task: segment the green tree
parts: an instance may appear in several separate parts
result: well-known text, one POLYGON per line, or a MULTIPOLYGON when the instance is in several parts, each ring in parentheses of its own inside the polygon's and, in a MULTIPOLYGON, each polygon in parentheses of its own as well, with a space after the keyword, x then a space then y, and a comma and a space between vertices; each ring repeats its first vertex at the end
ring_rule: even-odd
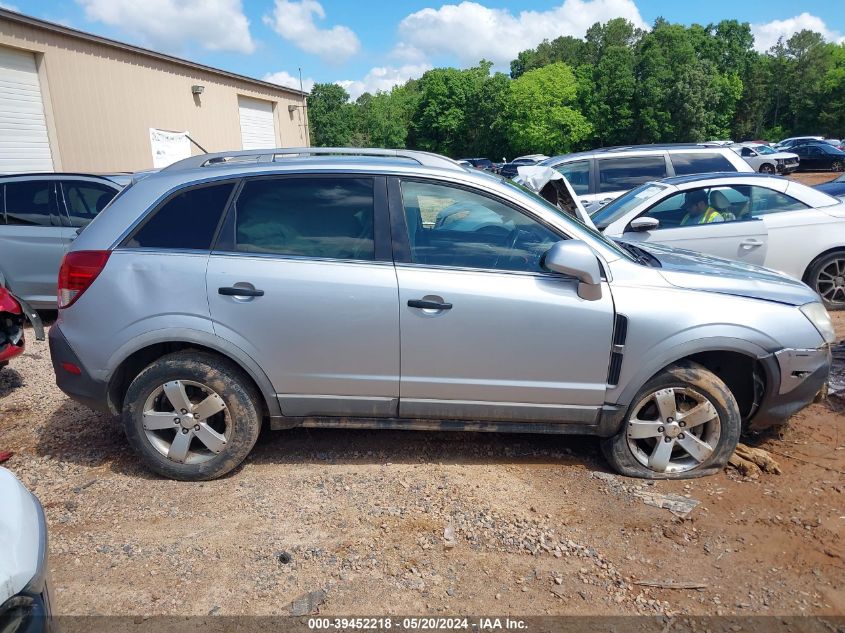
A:
POLYGON ((561 36, 550 41, 545 39, 534 49, 528 49, 519 53, 516 60, 512 61, 510 65, 511 73, 511 78, 515 79, 527 72, 557 62, 562 62, 575 69, 584 63, 585 48, 586 44, 584 40, 570 36, 561 36))
POLYGON ((550 154, 568 152, 591 134, 592 126, 576 107, 577 89, 576 79, 570 67, 562 63, 555 63, 527 72, 511 83, 506 110, 507 134, 512 150, 517 153, 540 152, 550 154))
POLYGON ((311 144, 320 147, 337 147, 351 145, 353 138, 355 111, 353 106, 349 103, 349 94, 341 86, 331 83, 316 83, 312 89, 308 101, 308 110, 311 144))
POLYGON ((841 138, 845 137, 845 44, 834 45, 830 43, 828 57, 829 63, 822 82, 822 90, 819 103, 821 107, 819 115, 819 123, 823 132, 832 137, 841 138))

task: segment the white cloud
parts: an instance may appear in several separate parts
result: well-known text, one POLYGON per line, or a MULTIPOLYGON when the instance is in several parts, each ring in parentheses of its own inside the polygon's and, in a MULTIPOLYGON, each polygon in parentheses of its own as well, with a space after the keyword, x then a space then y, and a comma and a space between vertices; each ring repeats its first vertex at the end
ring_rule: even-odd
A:
MULTIPOLYGON (((295 76, 285 71, 278 71, 278 72, 266 74, 263 78, 264 81, 299 90, 300 88, 300 81, 298 76, 295 76)), ((313 78, 307 77, 302 80, 303 91, 310 92, 315 83, 313 78)))
POLYGON ((517 15, 506 9, 492 9, 471 1, 444 5, 438 9, 426 8, 409 15, 400 22, 399 30, 404 46, 416 48, 428 55, 453 54, 464 64, 476 63, 483 58, 493 61, 497 66, 507 65, 521 51, 535 46, 544 39, 551 39, 563 35, 583 37, 592 24, 620 17, 626 18, 642 29, 647 27, 633 0, 565 0, 561 5, 545 11, 522 11, 517 15))
POLYGON ((433 66, 427 63, 409 64, 398 67, 389 66, 385 67, 373 67, 362 80, 343 80, 335 82, 347 90, 353 100, 366 92, 374 93, 378 91, 388 91, 396 85, 403 84, 410 79, 419 77, 433 66))
POLYGON ((0 9, 3 9, 15 12, 20 12, 20 9, 15 5, 9 4, 2 2, 0 2, 0 9))
POLYGON ((321 4, 316 0, 275 0, 275 7, 272 15, 264 15, 264 22, 276 31, 280 36, 289 41, 305 52, 316 54, 328 62, 341 63, 360 50, 360 41, 354 32, 346 26, 336 25, 328 29, 319 29, 314 18, 325 19, 325 12, 321 4))
POLYGON ((751 28, 755 39, 755 49, 761 52, 765 52, 777 43, 778 39, 782 36, 785 42, 791 35, 802 30, 811 30, 821 33, 826 40, 839 43, 845 41, 845 37, 837 31, 829 29, 822 19, 807 12, 804 12, 796 16, 783 20, 774 20, 770 22, 761 24, 752 24, 751 28))
POLYGON ((250 33, 248 21, 243 12, 241 0, 143 0, 76 0, 84 8, 87 20, 98 21, 117 27, 136 37, 146 45, 173 51, 180 51, 187 41, 198 43, 205 49, 251 53, 256 49, 250 33))

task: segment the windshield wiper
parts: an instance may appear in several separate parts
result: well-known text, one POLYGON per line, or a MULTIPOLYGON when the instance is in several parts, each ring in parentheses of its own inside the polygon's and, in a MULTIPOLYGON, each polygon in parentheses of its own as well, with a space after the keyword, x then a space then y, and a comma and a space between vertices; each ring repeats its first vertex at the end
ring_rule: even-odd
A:
POLYGON ((616 243, 633 256, 637 263, 651 267, 659 267, 660 265, 659 260, 644 250, 629 243, 619 240, 614 240, 616 243))

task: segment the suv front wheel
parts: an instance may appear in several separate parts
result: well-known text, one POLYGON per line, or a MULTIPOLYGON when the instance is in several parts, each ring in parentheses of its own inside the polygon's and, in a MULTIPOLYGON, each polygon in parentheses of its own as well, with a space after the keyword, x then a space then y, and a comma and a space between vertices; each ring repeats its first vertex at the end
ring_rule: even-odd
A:
POLYGON ((150 469, 167 478, 198 481, 217 478, 237 467, 251 451, 259 435, 262 417, 253 385, 240 369, 230 362, 210 354, 194 351, 183 351, 167 355, 155 361, 138 374, 127 391, 123 407, 123 424, 129 442, 150 469))
POLYGON ((614 436, 603 441, 602 448, 607 459, 618 472, 627 476, 657 479, 678 479, 704 476, 722 469, 735 449, 741 430, 741 418, 735 398, 723 381, 703 366, 692 362, 682 362, 665 369, 649 381, 635 397, 620 431, 614 436))

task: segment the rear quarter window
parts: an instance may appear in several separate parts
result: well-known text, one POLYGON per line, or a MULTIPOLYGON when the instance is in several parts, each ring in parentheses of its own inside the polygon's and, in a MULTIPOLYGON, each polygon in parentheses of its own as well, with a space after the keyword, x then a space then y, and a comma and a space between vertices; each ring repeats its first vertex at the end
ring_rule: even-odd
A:
POLYGON ((665 159, 662 154, 645 156, 628 156, 613 158, 598 159, 598 169, 599 175, 598 192, 626 191, 652 180, 657 180, 667 177, 665 159))
POLYGON ((226 207, 235 185, 231 182, 192 188, 172 195, 153 212, 148 219, 124 243, 125 247, 188 250, 210 250, 222 213, 226 207))
POLYGON ((725 157, 718 153, 670 153, 670 158, 676 175, 684 175, 714 172, 731 172, 736 171, 735 166, 725 157))

